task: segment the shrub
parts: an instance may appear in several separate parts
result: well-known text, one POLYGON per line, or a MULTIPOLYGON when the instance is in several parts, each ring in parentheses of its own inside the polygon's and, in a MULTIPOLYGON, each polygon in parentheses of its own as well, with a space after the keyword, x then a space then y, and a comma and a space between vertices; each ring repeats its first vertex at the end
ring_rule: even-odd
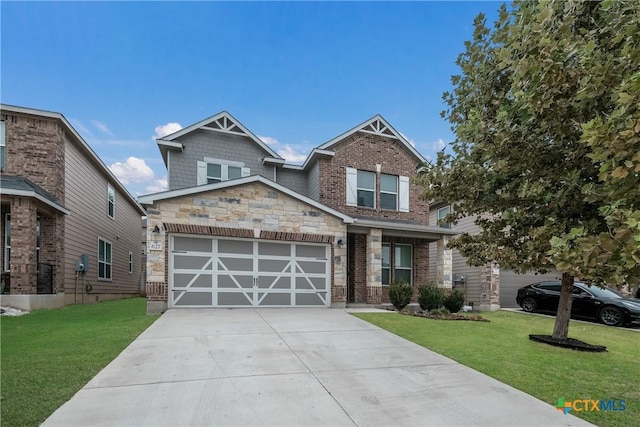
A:
POLYGON ((443 303, 445 308, 449 310, 452 313, 457 313, 463 308, 464 304, 464 295, 461 291, 457 290, 453 290, 448 292, 445 296, 443 303))
POLYGON ((437 287, 435 284, 431 284, 420 287, 418 293, 418 301, 421 309, 426 310, 431 310, 436 309, 442 306, 444 301, 444 293, 442 289, 437 287))
POLYGON ((394 281, 389 288, 389 299, 393 306, 399 311, 406 307, 410 302, 413 292, 411 285, 403 281, 394 281))

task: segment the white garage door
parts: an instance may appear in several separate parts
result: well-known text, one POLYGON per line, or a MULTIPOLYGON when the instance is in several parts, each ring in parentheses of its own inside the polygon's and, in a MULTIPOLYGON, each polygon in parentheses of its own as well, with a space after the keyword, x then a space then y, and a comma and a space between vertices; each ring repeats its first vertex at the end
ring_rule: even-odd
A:
POLYGON ((170 240, 169 274, 170 278, 170 307, 239 307, 262 306, 283 307, 330 306, 330 249, 328 245, 266 241, 260 240, 221 238, 175 235, 170 240))

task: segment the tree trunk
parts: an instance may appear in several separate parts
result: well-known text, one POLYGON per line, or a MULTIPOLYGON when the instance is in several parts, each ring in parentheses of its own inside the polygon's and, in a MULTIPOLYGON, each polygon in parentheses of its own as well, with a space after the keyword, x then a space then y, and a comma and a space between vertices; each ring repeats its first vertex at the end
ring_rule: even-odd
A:
POLYGON ((568 335, 570 316, 571 318, 572 296, 572 292, 574 280, 574 276, 568 273, 563 273, 562 277, 560 297, 552 337, 558 339, 566 339, 568 335))

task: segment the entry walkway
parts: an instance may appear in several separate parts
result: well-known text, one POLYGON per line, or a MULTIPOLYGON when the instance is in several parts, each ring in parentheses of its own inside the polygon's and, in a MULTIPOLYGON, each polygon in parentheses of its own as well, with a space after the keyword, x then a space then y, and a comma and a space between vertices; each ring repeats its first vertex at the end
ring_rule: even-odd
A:
POLYGON ((589 424, 571 415, 565 415, 550 405, 446 358, 336 309, 179 309, 169 310, 70 400, 53 414, 43 426, 210 426, 254 425, 273 426, 409 426, 576 426, 589 424))

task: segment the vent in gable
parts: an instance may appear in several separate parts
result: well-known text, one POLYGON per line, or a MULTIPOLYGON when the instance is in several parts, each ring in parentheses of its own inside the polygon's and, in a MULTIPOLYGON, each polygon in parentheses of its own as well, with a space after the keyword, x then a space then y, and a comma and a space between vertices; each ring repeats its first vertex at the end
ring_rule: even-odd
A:
POLYGON ((381 135, 389 137, 396 138, 392 131, 380 120, 374 120, 373 122, 365 126, 361 129, 362 131, 378 135, 381 135))

